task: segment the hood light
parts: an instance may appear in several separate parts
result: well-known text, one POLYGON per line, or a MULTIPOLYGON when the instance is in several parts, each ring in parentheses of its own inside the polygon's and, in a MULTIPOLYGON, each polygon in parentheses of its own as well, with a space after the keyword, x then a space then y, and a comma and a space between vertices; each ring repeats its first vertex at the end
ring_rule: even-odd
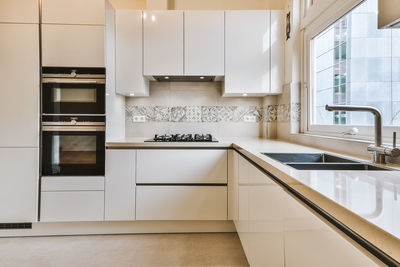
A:
POLYGON ((247 96, 248 94, 247 93, 243 93, 242 96, 247 96))
POLYGON ((163 77, 167 80, 170 79, 168 76, 163 77))
POLYGON ((131 96, 132 96, 136 95, 133 93, 128 94, 131 96))
POLYGON ((205 77, 201 76, 200 79, 203 80, 204 78, 205 77))

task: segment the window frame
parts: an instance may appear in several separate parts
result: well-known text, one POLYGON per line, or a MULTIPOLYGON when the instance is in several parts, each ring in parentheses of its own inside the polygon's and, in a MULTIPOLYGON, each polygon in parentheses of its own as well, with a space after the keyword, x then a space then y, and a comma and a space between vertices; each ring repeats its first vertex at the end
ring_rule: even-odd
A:
MULTIPOLYGON (((359 140, 366 140, 370 141, 374 140, 374 126, 344 125, 323 125, 311 124, 313 103, 312 95, 313 87, 315 84, 314 70, 315 72, 314 55, 313 38, 328 28, 334 23, 353 9, 366 0, 338 0, 332 2, 329 6, 325 5, 320 7, 313 5, 313 14, 318 13, 320 14, 311 18, 303 15, 302 19, 303 39, 303 64, 302 68, 304 92, 302 99, 303 106, 302 113, 301 132, 308 134, 359 140), (347 134, 354 127, 360 131, 357 135, 351 135, 347 134)), ((400 126, 384 126, 382 133, 385 142, 392 142, 392 135, 394 131, 400 131, 400 126)))

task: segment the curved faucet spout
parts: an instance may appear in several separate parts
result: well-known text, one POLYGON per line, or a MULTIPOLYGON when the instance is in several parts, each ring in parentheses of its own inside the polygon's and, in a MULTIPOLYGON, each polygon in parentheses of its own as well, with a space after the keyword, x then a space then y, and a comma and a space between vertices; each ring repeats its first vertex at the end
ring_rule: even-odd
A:
POLYGON ((375 124, 375 146, 377 146, 378 147, 382 145, 382 115, 379 109, 369 106, 361 106, 341 105, 326 105, 325 108, 328 111, 360 111, 369 112, 373 114, 375 118, 374 120, 375 124))

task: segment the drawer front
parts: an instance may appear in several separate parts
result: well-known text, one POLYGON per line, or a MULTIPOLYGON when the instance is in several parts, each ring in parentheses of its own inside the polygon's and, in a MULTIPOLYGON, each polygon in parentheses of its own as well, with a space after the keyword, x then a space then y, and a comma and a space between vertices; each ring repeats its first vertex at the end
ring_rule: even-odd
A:
POLYGON ((40 221, 49 222, 58 222, 81 221, 103 221, 104 217, 104 191, 72 191, 68 192, 41 192, 41 200, 40 221))
POLYGON ((137 183, 168 184, 168 183, 179 184, 214 183, 227 183, 227 150, 207 150, 199 149, 195 150, 179 149, 167 149, 163 150, 137 150, 137 183))
POLYGON ((104 190, 104 177, 97 177, 95 176, 91 177, 87 176, 83 177, 76 176, 66 177, 61 177, 55 176, 51 177, 43 176, 41 182, 41 192, 48 191, 73 191, 75 190, 94 191, 104 190))
POLYGON ((136 219, 139 220, 227 220, 227 186, 137 186, 136 191, 136 219))

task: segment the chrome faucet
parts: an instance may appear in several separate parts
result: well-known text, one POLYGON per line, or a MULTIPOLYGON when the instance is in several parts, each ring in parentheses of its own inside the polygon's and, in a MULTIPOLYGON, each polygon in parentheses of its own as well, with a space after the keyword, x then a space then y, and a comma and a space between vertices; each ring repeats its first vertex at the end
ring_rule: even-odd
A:
POLYGON ((325 108, 328 111, 361 111, 370 112, 374 115, 375 129, 375 144, 369 145, 367 150, 373 154, 373 163, 385 164, 385 156, 396 157, 400 156, 400 149, 396 148, 396 135, 394 132, 393 139, 393 147, 382 146, 382 116, 380 111, 376 108, 368 106, 364 106, 330 105, 326 105, 325 108))

